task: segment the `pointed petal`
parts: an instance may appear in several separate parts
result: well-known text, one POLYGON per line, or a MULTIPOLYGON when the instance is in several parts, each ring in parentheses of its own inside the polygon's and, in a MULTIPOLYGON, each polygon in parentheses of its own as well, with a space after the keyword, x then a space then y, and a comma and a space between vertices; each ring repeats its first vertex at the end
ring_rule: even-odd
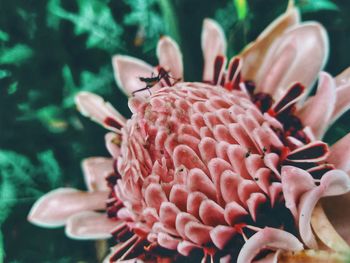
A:
POLYGON ((350 133, 349 133, 334 144, 330 149, 330 153, 328 159, 327 157, 327 162, 334 165, 337 168, 345 171, 349 171, 350 169, 350 133))
POLYGON ((332 124, 333 123, 344 113, 350 108, 350 82, 346 84, 338 87, 337 86, 336 93, 336 99, 335 106, 330 123, 332 124))
POLYGON ((118 221, 113 220, 108 218, 105 213, 100 213, 89 211, 85 211, 72 215, 67 221, 65 231, 67 236, 74 239, 80 239, 87 240, 91 239, 95 240, 100 239, 106 239, 111 237, 111 233, 114 228, 119 224, 118 221))
POLYGON ((65 225, 68 218, 76 213, 83 211, 97 210, 101 210, 105 209, 105 202, 108 196, 108 192, 85 192, 70 188, 59 188, 48 193, 40 198, 31 209, 27 219, 34 224, 45 227, 57 227, 65 225))
POLYGON ((219 24, 215 21, 211 19, 205 19, 203 23, 202 36, 201 35, 202 48, 204 59, 204 64, 203 81, 211 81, 213 77, 214 73, 214 64, 215 60, 218 55, 225 55, 226 51, 226 41, 224 33, 222 29, 219 24))
POLYGON ((312 212, 318 201, 323 197, 341 195, 350 191, 350 179, 348 175, 344 172, 340 170, 332 170, 323 175, 320 182, 320 185, 302 195, 298 208, 299 218, 299 230, 301 238, 306 245, 311 248, 317 249, 318 247, 317 242, 313 233, 311 229, 311 218, 312 212))
POLYGON ((105 141, 106 147, 111 156, 115 159, 116 159, 119 157, 120 153, 120 149, 121 137, 120 135, 112 132, 110 132, 105 135, 105 141))
MULTIPOLYGON (((115 55, 112 60, 112 64, 114 69, 114 73, 117 84, 119 87, 126 95, 131 96, 133 92, 140 89, 145 87, 145 83, 140 80, 139 77, 150 77, 153 71, 153 67, 145 62, 141 60, 129 56, 119 55, 115 55)), ((143 95, 148 96, 148 92, 147 91, 143 92, 138 92, 137 95, 143 95)))
POLYGON ((299 200, 301 195, 315 187, 313 179, 310 174, 302 169, 296 167, 290 166, 282 166, 281 177, 283 194, 285 199, 285 206, 290 209, 294 217, 297 219, 298 215, 297 209, 299 200))
POLYGON ((328 125, 333 112, 335 107, 336 97, 336 88, 334 79, 327 73, 321 72, 318 86, 316 95, 309 99, 298 115, 300 118, 304 126, 309 126, 317 138, 322 137, 328 125))
POLYGON ((262 250, 267 248, 275 250, 281 249, 291 251, 299 251, 303 249, 303 244, 293 235, 285 231, 277 229, 266 227, 252 236, 243 246, 238 256, 237 263, 243 263, 252 262, 255 256, 262 250))
POLYGON ((82 168, 84 173, 85 182, 89 191, 108 191, 109 189, 107 185, 106 178, 109 175, 114 172, 113 164, 114 160, 110 158, 98 157, 92 157, 87 159, 83 160, 82 164, 82 168))
POLYGON ((219 225, 215 227, 210 231, 210 235, 211 239, 213 242, 219 249, 223 249, 227 243, 231 240, 233 236, 237 233, 235 229, 232 227, 227 226, 223 225, 219 225))
POLYGON ((164 36, 160 39, 158 43, 157 50, 157 56, 159 61, 159 65, 165 69, 167 71, 169 70, 171 75, 175 80, 182 79, 183 79, 183 68, 182 55, 180 50, 179 47, 176 42, 169 37, 164 36))
POLYGON ((300 18, 298 10, 295 8, 289 8, 286 13, 285 13, 272 22, 260 35, 256 40, 248 45, 240 55, 243 59, 244 63, 243 64, 242 73, 243 77, 247 80, 251 80, 255 81, 256 77, 267 54, 271 47, 283 34, 286 30, 299 22, 300 18))
POLYGON ((286 31, 283 37, 272 47, 263 64, 256 81, 258 89, 273 95, 278 99, 284 92, 288 88, 295 82, 299 82, 307 88, 308 90, 316 79, 319 72, 325 64, 328 54, 328 37, 325 30, 320 24, 313 22, 308 22, 297 26, 286 31))
POLYGON ((341 86, 345 84, 349 84, 350 82, 350 67, 347 68, 338 75, 337 75, 335 79, 337 87, 341 86))
POLYGON ((88 92, 81 92, 75 97, 75 101, 79 111, 81 112, 81 114, 92 119, 94 121, 100 124, 106 128, 110 130, 118 132, 122 126, 126 123, 126 119, 109 103, 104 101, 101 97, 95 94, 88 92))

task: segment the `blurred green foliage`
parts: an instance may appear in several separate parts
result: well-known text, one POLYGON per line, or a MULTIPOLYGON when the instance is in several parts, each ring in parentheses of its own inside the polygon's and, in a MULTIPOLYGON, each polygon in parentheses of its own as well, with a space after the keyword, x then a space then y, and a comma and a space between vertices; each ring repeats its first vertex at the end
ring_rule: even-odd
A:
MULTIPOLYGON (((69 186, 84 189, 80 163, 83 158, 94 155, 107 155, 104 145, 104 130, 78 114, 74 105, 74 95, 81 90, 96 92, 112 102, 121 113, 128 116, 127 99, 116 86, 110 62, 113 54, 122 53, 138 57, 151 63, 156 64, 155 47, 160 35, 168 34, 179 42, 184 55, 185 75, 186 80, 200 80, 202 66, 202 57, 200 47, 200 35, 202 22, 205 17, 213 17, 224 27, 228 40, 228 51, 231 56, 240 51, 247 43, 255 38, 272 20, 284 11, 288 1, 264 0, 220 0, 216 1, 188 0, 30 0, 2 0, 0 11, 0 227, 0 262, 96 262, 94 242, 78 242, 67 239, 61 229, 49 231, 35 227, 26 222, 26 216, 33 202, 44 193, 59 186, 69 186)), ((326 69, 335 75, 350 64, 350 53, 348 49, 350 42, 350 2, 343 0, 297 0, 297 4, 301 9, 303 18, 320 21, 329 31, 331 47, 330 59, 326 69)), ((331 143, 350 131, 348 113, 327 133, 326 140, 331 143)))

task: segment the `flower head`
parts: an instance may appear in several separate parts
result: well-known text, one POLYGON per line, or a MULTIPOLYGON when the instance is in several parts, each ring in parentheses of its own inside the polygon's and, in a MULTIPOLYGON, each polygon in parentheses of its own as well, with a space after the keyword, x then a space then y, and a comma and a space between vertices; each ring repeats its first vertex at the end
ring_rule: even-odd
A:
POLYGON ((346 215, 337 218, 336 203, 340 201, 349 203, 350 180, 348 176, 350 153, 347 147, 350 137, 346 136, 330 148, 321 138, 326 130, 350 105, 350 101, 346 96, 350 91, 347 71, 335 79, 327 73, 320 72, 327 58, 328 42, 324 29, 317 23, 300 23, 297 9, 291 7, 273 23, 251 44, 240 54, 228 61, 225 55, 226 43, 224 35, 217 22, 207 19, 203 23, 202 44, 205 65, 202 82, 183 82, 182 56, 176 43, 167 36, 160 39, 157 50, 159 65, 153 67, 138 59, 117 55, 112 59, 118 85, 130 96, 129 103, 132 116, 128 121, 99 96, 84 91, 75 97, 79 110, 111 131, 106 136, 106 144, 112 158, 95 157, 84 161, 83 166, 89 193, 66 188, 53 191, 40 199, 33 207, 29 217, 33 223, 51 227, 65 225, 67 234, 74 238, 111 238, 116 242, 107 260, 114 261, 132 258, 148 261, 171 257, 176 261, 188 256, 192 260, 233 260, 239 262, 251 262, 262 257, 279 256, 274 251, 300 251, 306 248, 316 249, 325 246, 336 251, 347 250, 350 236, 346 231, 346 215), (319 79, 316 95, 305 99, 318 75, 319 79), (91 212, 104 209, 106 213, 91 212))

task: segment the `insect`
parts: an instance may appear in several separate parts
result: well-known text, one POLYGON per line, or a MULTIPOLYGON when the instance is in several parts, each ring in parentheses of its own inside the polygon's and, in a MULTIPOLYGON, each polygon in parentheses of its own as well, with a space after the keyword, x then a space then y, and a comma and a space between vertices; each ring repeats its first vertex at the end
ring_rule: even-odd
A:
POLYGON ((145 87, 132 92, 132 96, 133 95, 138 92, 146 90, 149 90, 150 93, 150 89, 163 79, 169 87, 173 85, 181 79, 174 80, 176 81, 173 83, 170 82, 170 79, 174 79, 169 75, 169 71, 167 71, 163 68, 161 67, 160 66, 158 75, 155 75, 152 71, 151 77, 139 77, 139 80, 145 83, 146 85, 145 87))

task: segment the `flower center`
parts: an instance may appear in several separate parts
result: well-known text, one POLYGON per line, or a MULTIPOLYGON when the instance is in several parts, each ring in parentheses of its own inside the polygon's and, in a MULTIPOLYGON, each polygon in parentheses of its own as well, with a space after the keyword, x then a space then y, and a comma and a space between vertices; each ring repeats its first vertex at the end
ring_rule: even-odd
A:
POLYGON ((289 88, 281 99, 275 101, 267 94, 254 92, 254 82, 241 82, 241 88, 235 88, 229 91, 221 87, 203 83, 179 83, 171 87, 164 87, 154 92, 148 100, 142 100, 137 97, 132 98, 130 102, 133 115, 122 131, 121 156, 117 160, 116 175, 108 179, 112 190, 111 198, 108 204, 108 216, 121 219, 125 222, 114 233, 118 240, 132 240, 133 245, 149 243, 149 249, 160 248, 179 252, 184 255, 198 250, 205 254, 229 254, 234 257, 244 241, 258 229, 266 226, 281 227, 293 233, 294 229, 293 218, 284 203, 280 174, 282 165, 291 165, 304 168, 312 174, 316 182, 328 170, 334 168, 325 163, 327 145, 322 142, 312 141, 298 118, 294 114, 294 106, 304 89, 302 85, 296 84, 289 88))

